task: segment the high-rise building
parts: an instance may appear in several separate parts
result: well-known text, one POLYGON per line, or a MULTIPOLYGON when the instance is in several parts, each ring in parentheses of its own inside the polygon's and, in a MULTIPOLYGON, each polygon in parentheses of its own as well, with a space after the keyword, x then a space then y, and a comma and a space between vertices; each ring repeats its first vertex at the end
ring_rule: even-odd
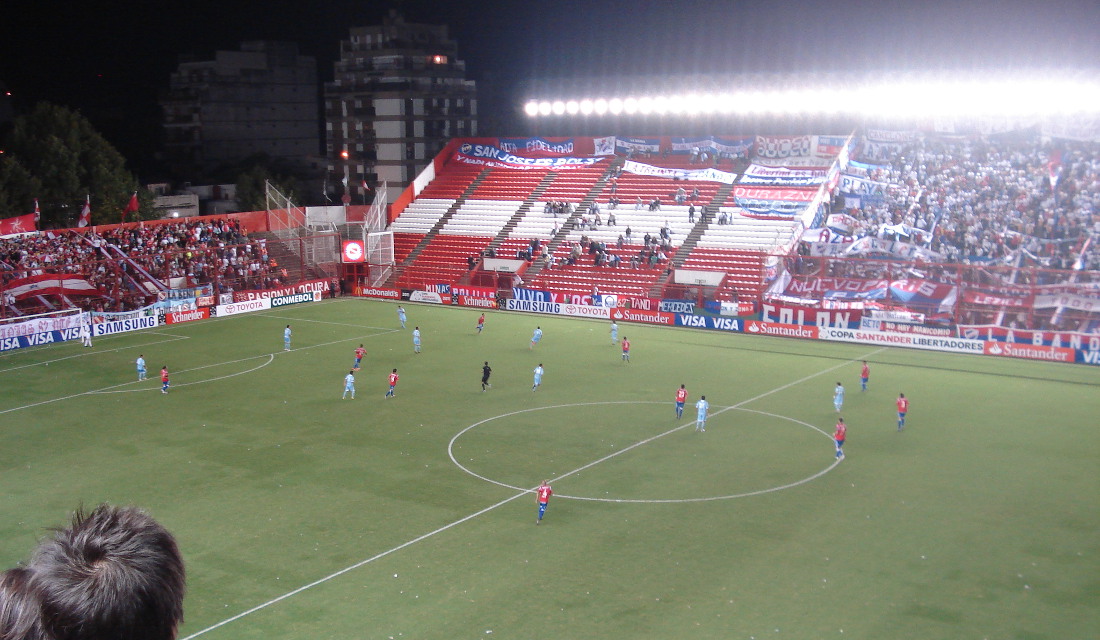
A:
POLYGON ((274 160, 295 164, 319 152, 319 108, 317 66, 314 58, 300 55, 296 43, 255 41, 242 43, 239 51, 217 51, 213 59, 182 62, 171 76, 169 89, 162 95, 167 159, 175 174, 188 177, 258 154, 264 154, 274 160))
POLYGON ((391 202, 445 145, 450 138, 477 135, 476 83, 465 78, 465 63, 457 58, 457 43, 449 38, 447 26, 406 23, 398 13, 391 11, 381 25, 351 28, 349 39, 341 42, 340 59, 334 64, 334 81, 326 84, 324 92, 326 139, 326 152, 336 183, 346 182, 351 192, 342 190, 340 194, 361 195, 363 180, 372 186, 386 181, 391 202))

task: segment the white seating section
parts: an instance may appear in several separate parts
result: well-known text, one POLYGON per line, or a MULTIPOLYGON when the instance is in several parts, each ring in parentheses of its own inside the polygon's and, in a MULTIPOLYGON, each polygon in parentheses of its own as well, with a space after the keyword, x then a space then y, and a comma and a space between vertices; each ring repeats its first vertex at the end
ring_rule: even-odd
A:
POLYGON ((709 225, 696 246, 717 248, 767 250, 789 243, 796 230, 797 222, 792 220, 776 220, 752 218, 742 215, 739 209, 723 207, 719 210, 719 214, 724 213, 731 216, 731 223, 722 225, 717 224, 717 215, 710 219, 709 225))
POLYGON ((498 234, 504 226, 513 216, 523 203, 515 201, 487 200, 469 200, 463 203, 460 207, 441 229, 440 233, 451 235, 494 236, 498 234))
POLYGON ((432 228, 454 203, 455 199, 418 199, 408 205, 391 225, 390 230, 395 232, 427 234, 432 228))

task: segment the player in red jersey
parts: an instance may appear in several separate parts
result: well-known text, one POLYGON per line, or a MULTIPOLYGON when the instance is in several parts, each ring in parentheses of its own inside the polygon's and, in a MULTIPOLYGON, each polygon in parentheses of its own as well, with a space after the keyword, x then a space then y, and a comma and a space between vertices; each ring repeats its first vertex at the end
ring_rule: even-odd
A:
POLYGON ((898 431, 900 431, 904 428, 906 416, 908 410, 909 402, 904 393, 900 393, 896 403, 898 415, 898 431))
POLYGON ((846 437, 846 425, 842 417, 840 417, 836 425, 834 437, 836 448, 836 458, 840 460, 844 459, 845 455, 843 451, 843 447, 846 437))
POLYGON ((389 375, 389 389, 385 395, 385 397, 395 397, 395 388, 397 383, 399 379, 398 371, 395 367, 389 375))
POLYGON ((866 361, 862 361, 862 365, 860 377, 861 383, 861 392, 865 392, 867 389, 867 385, 869 378, 869 367, 866 361))
POLYGON ((361 361, 365 354, 365 349, 362 343, 355 350, 355 359, 353 367, 354 370, 360 370, 361 361))
POLYGON ((548 480, 544 480, 536 490, 536 501, 538 505, 538 514, 536 522, 537 526, 542 520, 547 508, 548 502, 553 492, 548 480))
POLYGON ((169 387, 169 372, 166 365, 165 365, 160 372, 162 385, 162 394, 167 394, 169 387))
POLYGON ((479 317, 477 323, 477 333, 480 334, 483 330, 485 322, 485 315, 483 312, 479 317))
POLYGON ((628 362, 630 361, 630 343, 628 339, 624 336, 622 343, 622 360, 628 362))
POLYGON ((676 405, 675 407, 677 418, 678 419, 682 418, 684 407, 686 401, 687 393, 685 385, 681 384, 680 388, 676 392, 676 405))

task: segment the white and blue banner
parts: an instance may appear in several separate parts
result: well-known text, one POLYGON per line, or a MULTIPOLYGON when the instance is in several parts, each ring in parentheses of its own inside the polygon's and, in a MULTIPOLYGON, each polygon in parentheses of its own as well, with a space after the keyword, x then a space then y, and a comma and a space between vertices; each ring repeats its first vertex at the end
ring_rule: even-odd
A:
POLYGON ((695 170, 659 167, 632 161, 626 161, 623 166, 623 172, 665 178, 672 180, 689 180, 694 181, 717 182, 727 184, 733 184, 737 174, 726 172, 711 168, 695 170))
POLYGON ((544 157, 536 158, 519 156, 490 145, 463 143, 455 153, 455 159, 464 163, 515 169, 566 169, 590 166, 604 160, 601 156, 585 157, 544 157))
POLYGON ((552 141, 539 137, 530 138, 498 138, 498 146, 503 152, 535 157, 557 157, 569 155, 574 153, 575 146, 572 138, 560 141, 552 141))
POLYGON ((637 152, 658 153, 662 144, 659 138, 620 138, 616 138, 616 151, 626 152, 630 150, 637 152))
POLYGON ((825 182, 829 171, 827 168, 805 168, 771 167, 753 163, 748 167, 739 182, 740 184, 757 185, 798 186, 816 186, 825 182))
POLYGON ((708 316, 685 313, 677 313, 674 317, 675 325, 689 327, 732 332, 738 332, 742 331, 742 325, 740 320, 736 318, 708 316))

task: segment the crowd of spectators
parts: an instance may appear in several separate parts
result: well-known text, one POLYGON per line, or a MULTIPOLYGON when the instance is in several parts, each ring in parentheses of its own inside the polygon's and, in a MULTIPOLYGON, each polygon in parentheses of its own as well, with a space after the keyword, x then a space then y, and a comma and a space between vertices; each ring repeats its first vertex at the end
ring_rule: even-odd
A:
POLYGON ((983 138, 943 139, 928 137, 906 145, 886 164, 881 164, 868 176, 871 180, 888 183, 885 200, 846 210, 862 224, 858 235, 890 236, 890 229, 904 224, 914 230, 906 239, 926 246, 949 262, 975 263, 996 262, 1070 270, 1076 264, 1085 269, 1100 269, 1100 253, 1092 244, 1077 263, 1090 235, 1100 231, 1100 150, 1096 145, 1065 143, 1055 146, 1035 141, 997 141, 983 138))
MULTIPOLYGON (((152 278, 169 287, 214 284, 217 291, 272 288, 288 284, 291 275, 269 255, 265 239, 250 239, 236 220, 196 220, 153 225, 138 224, 106 230, 101 233, 68 231, 43 233, 0 240, 0 286, 7 286, 11 281, 45 273, 80 274, 104 295, 71 299, 73 303, 91 310, 117 311, 140 307, 154 300, 156 293, 145 284, 152 278)), ((10 306, 12 300, 5 296, 5 303, 10 306)))

